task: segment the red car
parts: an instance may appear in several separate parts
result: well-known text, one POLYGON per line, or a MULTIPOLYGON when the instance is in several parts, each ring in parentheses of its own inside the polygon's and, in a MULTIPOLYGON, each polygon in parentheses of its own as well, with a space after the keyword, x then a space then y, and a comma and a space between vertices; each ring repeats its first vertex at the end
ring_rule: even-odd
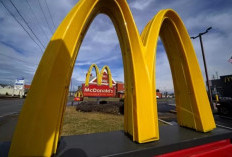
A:
POLYGON ((81 101, 81 98, 79 97, 74 97, 74 101, 81 101))

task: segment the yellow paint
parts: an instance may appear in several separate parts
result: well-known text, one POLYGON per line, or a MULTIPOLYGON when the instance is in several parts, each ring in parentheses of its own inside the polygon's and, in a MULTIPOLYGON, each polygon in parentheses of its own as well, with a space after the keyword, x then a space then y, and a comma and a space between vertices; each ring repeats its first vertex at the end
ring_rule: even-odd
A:
POLYGON ((83 97, 82 91, 76 91, 75 95, 73 96, 75 97, 79 97, 77 98, 83 97))
POLYGON ((99 69, 97 65, 96 64, 92 64, 90 67, 86 76, 85 86, 88 86, 89 85, 90 77, 92 70, 93 66, 95 69, 97 81, 97 85, 100 85, 101 83, 99 76, 99 69))
POLYGON ((232 82, 232 76, 227 76, 229 77, 225 77, 224 80, 225 83, 229 83, 232 82))
POLYGON ((104 73, 105 68, 107 71, 109 82, 109 87, 112 88, 112 75, 110 70, 108 66, 105 65, 102 69, 100 75, 99 80, 100 78, 100 82, 102 82, 103 75, 104 73))
POLYGON ((101 85, 102 81, 103 74, 105 69, 107 70, 107 72, 109 80, 109 87, 112 88, 112 75, 110 70, 108 66, 106 64, 102 69, 100 73, 99 74, 99 69, 96 64, 92 64, 90 67, 86 76, 85 86, 88 86, 89 85, 90 77, 92 70, 93 66, 94 67, 96 72, 97 84, 100 85, 101 85))
POLYGON ((75 92, 74 97, 83 97, 83 94, 81 89, 79 89, 75 92))
POLYGON ((193 47, 186 29, 176 12, 169 9, 162 10, 152 19, 148 23, 140 36, 127 3, 125 0, 80 0, 77 5, 73 8, 60 25, 51 39, 40 62, 32 83, 30 91, 22 109, 14 135, 11 146, 9 156, 51 156, 56 151, 61 129, 63 115, 66 103, 70 80, 77 54, 86 32, 93 19, 100 13, 108 15, 114 24, 120 43, 124 67, 125 91, 125 124, 124 131, 128 133, 132 136, 134 141, 141 143, 158 140, 159 138, 155 80, 156 50, 158 38, 160 36, 165 47, 171 68, 176 98, 178 123, 182 126, 190 127, 198 131, 205 132, 209 131, 215 128, 215 124, 209 103, 199 65, 193 47))
POLYGON ((216 98, 216 102, 219 102, 219 98, 217 93, 215 96, 216 98))

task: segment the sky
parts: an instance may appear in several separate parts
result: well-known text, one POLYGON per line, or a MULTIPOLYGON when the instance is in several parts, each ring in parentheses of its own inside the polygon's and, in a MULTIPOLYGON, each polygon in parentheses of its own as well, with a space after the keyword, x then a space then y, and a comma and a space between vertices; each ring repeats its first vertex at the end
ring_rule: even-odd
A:
MULTIPOLYGON (((16 78, 24 77, 27 84, 30 84, 32 80, 45 48, 56 29, 68 13, 78 1, 78 0, 9 0, 0 0, 0 83, 7 84, 13 84, 16 78), (25 31, 20 25, 24 26, 25 31)), ((232 55, 232 0, 212 0, 208 1, 196 0, 129 0, 127 1, 140 34, 147 23, 151 19, 162 9, 170 8, 175 10, 179 15, 183 21, 187 29, 190 36, 195 36, 204 31, 209 27, 213 27, 210 31, 202 37, 203 41, 208 71, 210 79, 217 76, 232 74, 232 64, 227 61, 232 55)), ((111 21, 106 15, 100 14, 94 20, 90 26, 82 44, 76 61, 72 77, 72 90, 76 90, 79 85, 85 81, 86 74, 90 65, 96 63, 100 69, 106 64, 110 67, 114 80, 119 81, 124 81, 123 65, 120 47, 116 32, 111 21)), ((161 42, 158 42, 156 65, 156 80, 157 88, 163 91, 173 92, 173 86, 170 68, 165 51, 161 42)), ((199 40, 198 38, 192 41, 201 69, 202 73, 205 79, 204 67, 199 40)))

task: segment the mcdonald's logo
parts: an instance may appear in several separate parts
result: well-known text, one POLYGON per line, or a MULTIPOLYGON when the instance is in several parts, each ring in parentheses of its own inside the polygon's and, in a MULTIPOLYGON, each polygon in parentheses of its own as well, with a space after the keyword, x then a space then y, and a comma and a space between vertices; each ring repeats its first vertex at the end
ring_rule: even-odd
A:
POLYGON ((86 76, 85 86, 88 86, 89 84, 90 75, 92 71, 93 66, 94 67, 96 72, 97 84, 97 85, 101 85, 104 72, 105 68, 107 71, 108 77, 109 87, 112 88, 112 77, 111 73, 110 68, 106 65, 102 68, 100 73, 99 74, 99 69, 97 65, 96 64, 92 64, 90 67, 86 76))
MULTIPOLYGON (((63 114, 66 103, 70 80, 76 58, 81 44, 90 24, 97 14, 103 13, 109 16, 115 27, 119 40, 123 58, 125 87, 124 118, 124 131, 128 133, 132 136, 134 141, 141 143, 158 140, 159 136, 156 95, 155 73, 156 48, 159 35, 160 36, 166 51, 170 64, 176 98, 177 121, 179 125, 191 128, 203 132, 207 132, 215 128, 215 124, 209 103, 203 79, 196 56, 190 38, 184 25, 180 18, 175 11, 168 9, 162 10, 148 22, 140 36, 128 5, 125 0, 80 0, 65 18, 56 31, 47 47, 38 67, 35 75, 27 98, 24 103, 12 141, 9 156, 50 156, 56 152, 57 146, 60 136, 63 114)), ((99 78, 98 83, 101 83, 99 78)))
MULTIPOLYGON (((99 73, 99 69, 96 64, 92 64, 89 68, 88 72, 87 72, 85 84, 82 84, 82 92, 84 97, 89 97, 87 96, 94 97, 114 97, 116 93, 115 94, 116 90, 114 85, 113 87, 113 81, 112 77, 111 72, 108 66, 105 65, 99 73), (92 83, 90 84, 90 79, 91 73, 93 68, 95 68, 96 74, 96 79, 94 79, 91 81, 92 83), (96 81, 97 85, 93 83, 95 83, 96 81), (106 73, 105 71, 106 69, 106 73)), ((115 81, 114 84, 115 86, 115 81)))
POLYGON ((227 76, 229 77, 224 77, 224 83, 228 83, 232 82, 232 76, 227 76))

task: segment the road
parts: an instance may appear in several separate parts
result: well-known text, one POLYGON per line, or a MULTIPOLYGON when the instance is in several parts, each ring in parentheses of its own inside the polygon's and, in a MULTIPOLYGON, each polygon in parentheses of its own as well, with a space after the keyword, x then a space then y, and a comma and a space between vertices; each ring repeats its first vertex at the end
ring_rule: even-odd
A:
POLYGON ((157 104, 158 108, 158 112, 169 112, 171 110, 175 110, 175 100, 171 100, 173 101, 159 101, 157 102, 158 106, 157 104))
POLYGON ((16 99, 0 99, 0 117, 1 117, 12 114, 13 113, 18 113, 20 112, 25 99, 20 99, 14 98, 16 99))
MULTIPOLYGON (((171 113, 169 112, 175 110, 175 104, 174 100, 169 100, 171 101, 161 101, 159 102, 158 100, 158 106, 159 118, 168 122, 177 122, 176 120, 176 116, 174 116, 174 113, 171 113)), ((232 131, 232 115, 222 116, 223 115, 214 114, 214 117, 216 124, 217 127, 223 127, 229 129, 231 129, 232 131)))
POLYGON ((0 141, 10 141, 12 137, 18 120, 18 116, 21 110, 25 99, 13 98, 1 98, 0 101, 0 141))
POLYGON ((220 127, 224 127, 232 130, 232 115, 223 116, 216 114, 214 114, 215 121, 217 126, 220 127))
POLYGON ((18 117, 19 112, 20 112, 24 102, 24 99, 14 98, 2 98, 4 99, 0 99, 0 141, 8 141, 12 138, 15 127, 17 123, 18 117))
MULTIPOLYGON (((13 98, 8 98, 6 99, 0 99, 0 118, 2 117, 16 113, 19 113, 21 110, 25 99, 13 98)), ((71 105, 71 101, 69 100, 68 99, 67 105, 71 105)))

